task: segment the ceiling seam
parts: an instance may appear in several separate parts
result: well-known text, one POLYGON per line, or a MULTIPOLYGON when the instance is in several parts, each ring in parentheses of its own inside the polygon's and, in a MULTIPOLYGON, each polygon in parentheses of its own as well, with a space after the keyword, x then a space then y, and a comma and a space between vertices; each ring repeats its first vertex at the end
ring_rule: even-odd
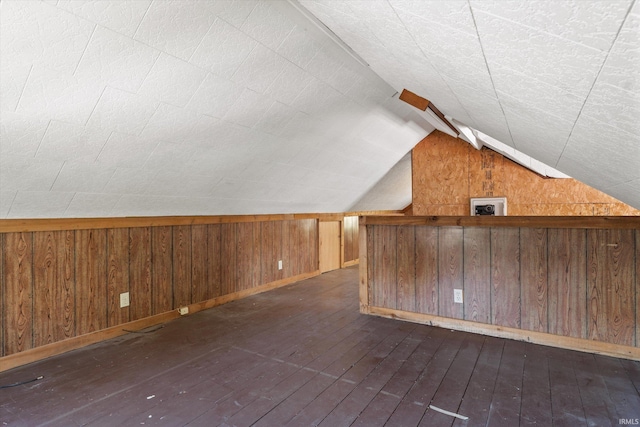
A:
POLYGON ((23 86, 13 111, 18 114, 19 114, 18 109, 19 106, 25 91, 28 83, 31 76, 34 65, 33 66, 33 62, 31 65, 23 86))
POLYGON ((476 20, 473 9, 471 6, 470 0, 467 0, 467 2, 476 32, 478 40, 482 54, 483 60, 487 69, 494 93, 499 106, 502 112, 504 120, 507 126, 507 129, 513 145, 513 147, 517 149, 517 145, 515 141, 506 115, 504 109, 497 92, 492 74, 487 60, 482 41, 481 37, 479 33, 476 20))
POLYGON ((94 24, 94 27, 90 36, 77 63, 75 67, 73 72, 70 74, 74 77, 76 77, 76 73, 82 61, 95 34, 97 27, 98 29, 98 24, 94 24))
MULTIPOLYGON (((415 45, 420 51, 432 68, 437 74, 461 107, 464 110, 468 117, 473 118, 460 99, 456 93, 451 87, 448 82, 444 79, 441 71, 435 66, 414 37, 411 31, 410 32, 405 23, 398 14, 395 8, 389 2, 389 0, 386 0, 389 5, 409 36, 410 36, 413 41, 415 45)), ((420 17, 418 18, 425 19, 420 17)))
MULTIPOLYGON (((633 0, 627 10, 625 17, 620 25, 611 45, 604 58, 595 77, 591 86, 577 115, 570 132, 565 142, 562 150, 554 166, 556 169, 562 158, 577 124, 582 115, 582 112, 605 66, 612 50, 616 42, 630 15, 635 3, 635 0, 633 0)), ((614 126, 618 129, 618 127, 614 126)))

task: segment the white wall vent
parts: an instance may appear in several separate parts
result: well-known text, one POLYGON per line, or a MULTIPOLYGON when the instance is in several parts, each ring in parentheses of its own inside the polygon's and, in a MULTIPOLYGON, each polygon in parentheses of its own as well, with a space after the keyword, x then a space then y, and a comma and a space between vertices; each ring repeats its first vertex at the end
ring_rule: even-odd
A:
POLYGON ((482 215, 507 216, 507 201, 506 197, 500 197, 496 198, 470 198, 470 212, 471 216, 482 215))

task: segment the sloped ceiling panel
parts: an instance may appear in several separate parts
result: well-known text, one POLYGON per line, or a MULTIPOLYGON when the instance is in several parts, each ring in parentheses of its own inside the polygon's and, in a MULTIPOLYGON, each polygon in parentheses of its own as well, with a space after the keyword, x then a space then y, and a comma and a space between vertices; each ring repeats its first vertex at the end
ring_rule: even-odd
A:
POLYGON ((637 188, 640 177, 640 70, 640 5, 632 0, 591 1, 513 0, 372 0, 361 1, 300 0, 302 4, 364 58, 374 71, 398 90, 406 88, 434 102, 445 114, 557 169, 638 208, 640 204, 637 188))
MULTIPOLYGON (((345 211, 369 192, 390 191, 387 185, 374 186, 431 128, 393 95, 404 87, 432 101, 446 115, 640 209, 640 141, 638 137, 640 71, 640 6, 633 0, 554 1, 550 0, 305 0, 297 1, 203 0, 0 0, 0 217, 52 217, 345 211)), ((366 196, 391 202, 383 193, 366 196)))
POLYGON ((350 207, 349 211, 370 211, 387 210, 391 206, 398 207, 398 209, 403 209, 412 203, 412 182, 411 153, 408 153, 395 165, 391 168, 387 174, 383 177, 352 206, 350 207))
POLYGON ((342 211, 349 208, 433 128, 394 97, 396 90, 356 59, 291 4, 283 1, 113 0, 1 0, 0 9, 0 218, 229 214, 342 211))

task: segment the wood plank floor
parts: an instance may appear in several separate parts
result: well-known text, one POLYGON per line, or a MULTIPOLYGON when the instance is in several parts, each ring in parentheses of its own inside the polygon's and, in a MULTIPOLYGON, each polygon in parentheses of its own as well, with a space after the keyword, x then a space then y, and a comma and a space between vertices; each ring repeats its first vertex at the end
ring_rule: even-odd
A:
POLYGON ((131 334, 0 374, 0 386, 43 376, 40 381, 0 390, 0 424, 12 426, 285 426, 531 426, 617 426, 640 419, 640 363, 452 331, 358 314, 358 267, 331 272, 315 278, 189 316, 140 333, 131 334), (431 405, 470 417, 465 421, 429 409, 431 405))

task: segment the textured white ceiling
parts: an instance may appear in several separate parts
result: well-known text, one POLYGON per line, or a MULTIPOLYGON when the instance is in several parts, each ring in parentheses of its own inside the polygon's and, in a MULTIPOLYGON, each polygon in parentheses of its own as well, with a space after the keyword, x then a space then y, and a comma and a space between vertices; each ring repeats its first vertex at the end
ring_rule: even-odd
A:
POLYGON ((374 71, 398 90, 406 88, 432 101, 446 114, 532 157, 640 209, 640 52, 640 5, 632 0, 527 0, 365 0, 361 1, 299 0, 303 5, 358 53, 374 71))
POLYGON ((406 0, 303 1, 299 2, 370 65, 359 63, 299 10, 299 4, 281 1, 231 0, 217 1, 171 0, 0 0, 0 217, 50 217, 231 214, 344 211, 374 199, 376 208, 404 208, 402 180, 381 180, 432 127, 392 95, 404 87, 433 101, 445 114, 640 209, 640 147, 638 118, 640 114, 640 7, 632 1, 406 0), (374 185, 389 181, 398 185, 374 185))

